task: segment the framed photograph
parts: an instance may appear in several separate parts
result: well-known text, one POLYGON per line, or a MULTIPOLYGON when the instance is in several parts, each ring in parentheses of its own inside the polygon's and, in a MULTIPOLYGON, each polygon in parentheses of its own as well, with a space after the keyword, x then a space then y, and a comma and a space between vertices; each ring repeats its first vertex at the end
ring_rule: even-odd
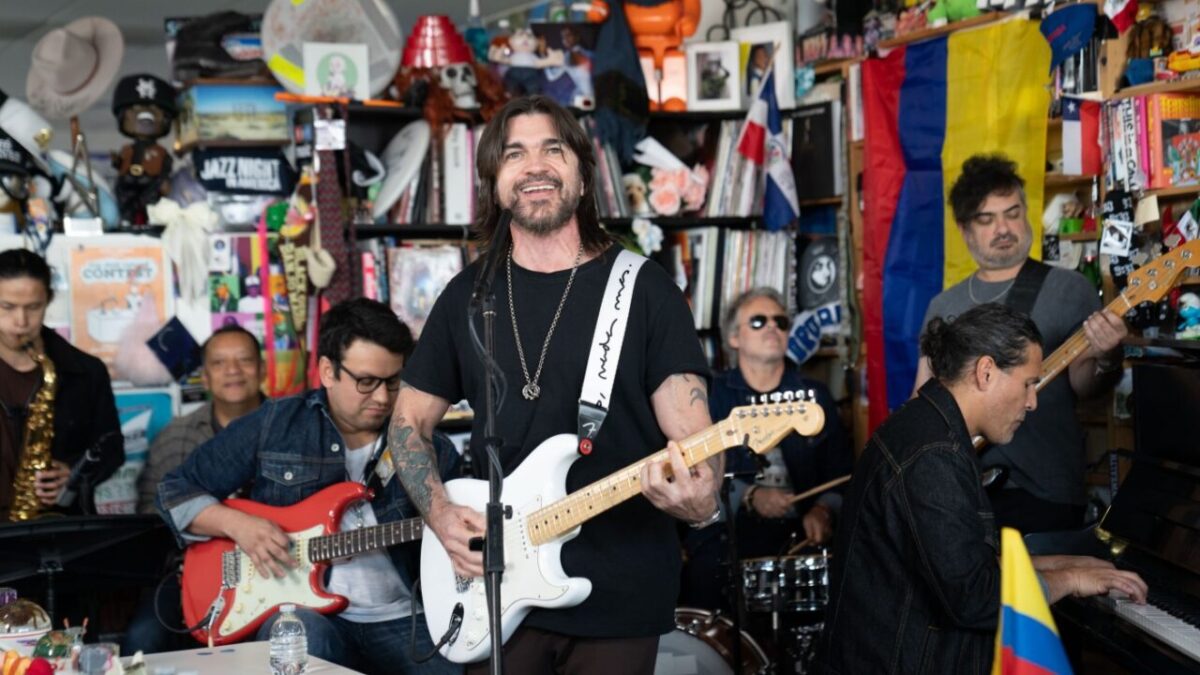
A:
POLYGON ((688 109, 697 111, 718 110, 736 110, 742 107, 742 84, 739 43, 731 41, 708 43, 691 43, 686 46, 688 94, 688 109))
POLYGON ((370 99, 370 85, 368 53, 366 44, 304 42, 303 59, 305 74, 305 93, 309 95, 343 97, 359 100, 370 99))
POLYGON ((543 81, 541 93, 550 97, 563 106, 571 106, 587 110, 594 109, 595 97, 592 78, 592 64, 599 24, 584 22, 565 23, 531 23, 530 28, 549 55, 561 51, 563 66, 548 66, 542 69, 543 81))
POLYGON ((782 110, 795 107, 794 86, 794 63, 793 34, 790 24, 786 22, 775 22, 765 24, 736 28, 731 31, 731 38, 741 44, 744 101, 747 106, 752 102, 766 73, 774 50, 777 44, 780 51, 774 63, 776 101, 782 110))

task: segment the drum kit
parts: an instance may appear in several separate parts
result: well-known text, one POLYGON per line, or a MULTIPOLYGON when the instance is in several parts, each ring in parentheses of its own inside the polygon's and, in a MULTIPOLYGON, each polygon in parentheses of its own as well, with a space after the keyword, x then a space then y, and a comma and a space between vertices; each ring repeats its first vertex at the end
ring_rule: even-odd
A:
POLYGON ((824 610, 829 598, 829 553, 822 547, 792 555, 742 559, 740 592, 743 621, 741 630, 736 629, 734 620, 720 612, 678 607, 675 616, 676 629, 661 639, 654 675, 801 675, 811 672, 816 641, 823 627, 824 610))

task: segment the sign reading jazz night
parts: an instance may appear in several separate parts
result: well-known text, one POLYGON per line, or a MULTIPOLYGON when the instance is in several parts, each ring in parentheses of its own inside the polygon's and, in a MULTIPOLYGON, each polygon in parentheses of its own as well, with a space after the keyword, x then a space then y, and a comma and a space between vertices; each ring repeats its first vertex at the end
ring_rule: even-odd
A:
POLYGON ((109 368, 110 377, 115 381, 127 379, 115 365, 120 346, 125 339, 137 337, 131 331, 137 321, 145 323, 146 331, 143 341, 156 331, 169 317, 169 269, 159 242, 139 242, 135 245, 123 246, 94 243, 73 245, 68 253, 71 340, 76 347, 101 359, 109 368))

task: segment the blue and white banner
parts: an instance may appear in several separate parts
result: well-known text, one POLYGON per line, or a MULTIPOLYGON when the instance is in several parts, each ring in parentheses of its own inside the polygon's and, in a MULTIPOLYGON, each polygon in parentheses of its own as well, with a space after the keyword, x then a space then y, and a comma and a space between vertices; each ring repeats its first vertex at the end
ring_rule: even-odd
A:
POLYGON ((831 334, 835 335, 841 330, 842 307, 840 302, 835 301, 802 312, 794 319, 788 342, 788 357, 798 364, 803 364, 820 348, 822 335, 831 334))

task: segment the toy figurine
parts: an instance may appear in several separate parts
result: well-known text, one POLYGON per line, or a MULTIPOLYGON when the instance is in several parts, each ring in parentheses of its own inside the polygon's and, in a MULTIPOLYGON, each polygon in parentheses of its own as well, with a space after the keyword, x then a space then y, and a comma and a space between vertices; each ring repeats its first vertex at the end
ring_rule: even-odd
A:
POLYGON ((1177 327, 1176 334, 1176 339, 1200 339, 1200 296, 1194 293, 1185 293, 1180 296, 1178 304, 1178 317, 1180 321, 1177 327))
MULTIPOLYGON (((667 67, 667 62, 673 60, 682 61, 684 56, 680 49, 684 39, 694 34, 698 27, 701 14, 701 0, 666 0, 656 5, 624 3, 624 11, 640 57, 652 59, 656 77, 662 80, 665 72, 679 69, 667 67)), ((651 109, 677 111, 686 110, 686 101, 669 95, 671 87, 660 87, 660 82, 647 82, 651 109), (668 89, 668 93, 662 93, 664 88, 668 89)))
POLYGON ((113 156, 113 166, 118 169, 116 193, 122 220, 137 227, 147 225, 146 207, 168 193, 172 159, 168 151, 155 142, 168 134, 177 111, 175 90, 168 82, 149 74, 129 75, 118 82, 115 90, 112 109, 117 118, 120 133, 135 140, 113 156))
POLYGON ((530 29, 522 28, 509 35, 507 48, 495 46, 490 49, 489 58, 492 62, 507 65, 503 79, 506 90, 515 96, 541 94, 545 79, 542 69, 547 67, 562 66, 566 63, 562 50, 547 50, 545 56, 539 56, 539 40, 530 29))

